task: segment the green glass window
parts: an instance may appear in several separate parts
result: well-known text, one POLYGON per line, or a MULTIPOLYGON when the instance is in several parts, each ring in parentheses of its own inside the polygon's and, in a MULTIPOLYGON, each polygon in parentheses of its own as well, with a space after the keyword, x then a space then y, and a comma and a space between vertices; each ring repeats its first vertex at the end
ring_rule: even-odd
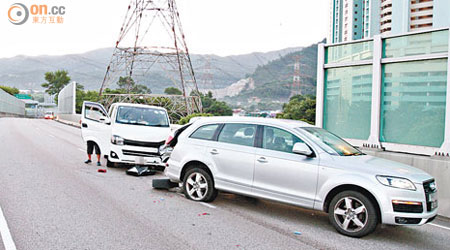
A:
POLYGON ((447 59, 438 59, 433 60, 397 63, 383 65, 382 99, 381 112, 381 131, 380 141, 404 144, 425 146, 440 147, 444 138, 445 113, 446 99, 447 71, 447 59))
POLYGON ((370 130, 371 107, 372 91, 372 65, 365 66, 356 66, 327 69, 325 73, 325 92, 324 115, 324 128, 344 138, 365 140, 369 138, 370 130))
POLYGON ((361 42, 341 45, 331 46, 326 49, 326 53, 325 57, 326 63, 331 63, 352 62, 364 60, 368 60, 373 58, 373 41, 364 41, 366 42, 361 42))
POLYGON ((440 31, 404 36, 384 39, 383 44, 383 57, 387 58, 420 55, 437 53, 448 52, 448 43, 449 37, 448 30, 443 30, 440 31))

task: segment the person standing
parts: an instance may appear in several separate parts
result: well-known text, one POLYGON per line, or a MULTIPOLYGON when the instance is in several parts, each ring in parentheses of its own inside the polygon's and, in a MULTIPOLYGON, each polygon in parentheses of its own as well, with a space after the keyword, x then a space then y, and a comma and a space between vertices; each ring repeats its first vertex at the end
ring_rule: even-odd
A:
POLYGON ((101 159, 101 152, 99 147, 96 143, 92 141, 88 141, 87 144, 87 150, 88 160, 85 161, 86 164, 92 163, 91 156, 93 153, 95 147, 95 152, 97 156, 97 166, 101 166, 100 157, 101 159))

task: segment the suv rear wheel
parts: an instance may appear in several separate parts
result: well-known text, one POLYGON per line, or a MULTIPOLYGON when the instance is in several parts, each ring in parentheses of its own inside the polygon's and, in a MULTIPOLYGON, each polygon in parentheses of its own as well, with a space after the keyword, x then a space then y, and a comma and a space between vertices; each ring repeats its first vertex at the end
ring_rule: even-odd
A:
POLYGON ((186 198, 197 201, 210 202, 214 200, 217 196, 218 192, 214 187, 212 176, 208 172, 201 168, 196 167, 187 171, 184 177, 183 182, 183 191, 186 198))
POLYGON ((343 191, 335 196, 331 201, 328 215, 331 223, 339 233, 352 237, 362 237, 371 233, 376 229, 378 222, 378 215, 374 203, 362 193, 355 191, 343 191))

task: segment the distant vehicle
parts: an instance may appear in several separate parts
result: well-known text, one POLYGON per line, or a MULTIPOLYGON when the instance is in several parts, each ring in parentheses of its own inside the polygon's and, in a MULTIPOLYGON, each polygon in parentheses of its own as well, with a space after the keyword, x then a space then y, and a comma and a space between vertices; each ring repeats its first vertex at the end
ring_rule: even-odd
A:
POLYGON ((84 141, 92 141, 98 145, 103 155, 107 156, 107 166, 111 167, 117 164, 121 164, 147 166, 155 166, 165 168, 161 158, 161 154, 160 149, 163 145, 170 132, 170 127, 169 118, 166 109, 160 107, 138 104, 116 103, 111 106, 108 113, 101 104, 92 102, 84 102, 83 105, 81 119, 81 130, 84 141))
POLYGON ((378 223, 397 225, 422 225, 433 220, 437 214, 437 189, 433 177, 422 171, 406 165, 366 155, 337 136, 323 129, 298 121, 273 119, 226 117, 201 118, 185 128, 183 132, 174 135, 167 144, 173 147, 165 173, 172 182, 181 183, 186 197, 193 200, 207 202, 214 200, 219 190, 278 201, 321 211, 328 213, 330 222, 339 233, 353 237, 362 237, 374 231, 378 223))
POLYGON ((54 112, 50 111, 47 111, 44 116, 44 119, 51 119, 51 120, 55 119, 54 112))

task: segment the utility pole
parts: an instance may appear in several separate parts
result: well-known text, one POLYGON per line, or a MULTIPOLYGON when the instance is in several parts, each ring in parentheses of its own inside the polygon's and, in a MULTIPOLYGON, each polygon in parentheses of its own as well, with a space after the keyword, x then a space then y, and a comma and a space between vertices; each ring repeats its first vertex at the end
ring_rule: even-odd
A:
MULTIPOLYGON (((201 102, 199 98, 191 98, 188 94, 192 92, 198 94, 198 88, 187 45, 185 39, 175 0, 131 0, 128 6, 126 14, 109 64, 106 71, 99 93, 101 97, 104 90, 112 85, 116 84, 120 76, 129 78, 134 80, 136 84, 143 84, 151 88, 155 78, 160 78, 168 75, 167 88, 174 85, 182 90, 184 101, 184 108, 187 114, 201 111, 201 102)), ((111 96, 107 97, 110 101, 111 96)))
POLYGON ((293 80, 291 88, 291 96, 297 95, 301 95, 302 94, 301 87, 301 83, 300 76, 301 78, 300 67, 300 60, 301 56, 299 55, 297 55, 293 57, 295 59, 294 68, 293 80))

